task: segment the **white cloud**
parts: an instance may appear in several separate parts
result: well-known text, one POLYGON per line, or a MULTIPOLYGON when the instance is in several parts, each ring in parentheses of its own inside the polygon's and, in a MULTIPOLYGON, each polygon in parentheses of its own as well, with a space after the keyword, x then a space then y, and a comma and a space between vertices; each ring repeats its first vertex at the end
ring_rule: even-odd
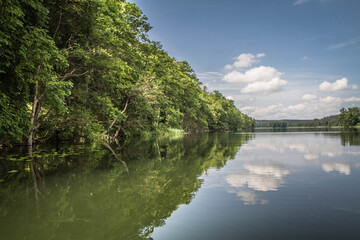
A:
POLYGON ((230 64, 226 65, 225 68, 225 69, 229 70, 233 68, 242 68, 251 67, 253 63, 254 63, 258 62, 260 58, 265 56, 265 54, 264 53, 260 53, 256 55, 254 55, 250 53, 244 53, 242 54, 241 54, 237 57, 235 57, 235 61, 232 65, 230 64))
POLYGON ((358 86, 355 84, 351 86, 351 89, 356 90, 358 89, 358 86))
POLYGON ((240 91, 243 93, 267 93, 277 91, 281 89, 287 84, 287 81, 279 78, 283 73, 276 70, 275 68, 267 66, 261 66, 250 69, 243 73, 238 71, 233 71, 227 74, 223 78, 223 80, 230 83, 249 83, 240 91))
POLYGON ((230 70, 234 67, 230 64, 229 64, 225 66, 225 67, 226 70, 230 70))
POLYGON ((337 103, 341 102, 341 99, 336 97, 328 96, 324 98, 320 98, 320 102, 325 103, 337 103))
POLYGON ((322 82, 319 86, 320 91, 336 91, 346 89, 348 86, 348 79, 346 78, 342 78, 337 80, 333 83, 331 83, 326 81, 322 82))
MULTIPOLYGON (((295 0, 293 4, 294 5, 298 5, 311 1, 309 0, 295 0)), ((321 3, 326 3, 332 0, 320 0, 321 3)))
POLYGON ((252 83, 249 84, 240 91, 243 93, 265 93, 274 92, 279 90, 283 88, 287 83, 288 82, 279 78, 275 78, 267 82, 265 81, 264 81, 252 83))
POLYGON ((360 97, 352 97, 344 99, 344 102, 360 102, 360 97))
POLYGON ((303 61, 304 59, 304 61, 309 59, 309 57, 308 56, 304 56, 302 59, 303 61))
POLYGON ((246 71, 245 73, 242 73, 238 71, 233 71, 227 74, 223 77, 223 80, 230 83, 237 83, 235 82, 244 83, 250 83, 262 81, 270 81, 275 78, 280 78, 280 76, 284 74, 280 72, 275 69, 276 68, 265 66, 260 66, 246 71))
POLYGON ((308 2, 308 0, 297 0, 292 4, 295 5, 300 5, 300 4, 308 2))
POLYGON ((255 119, 277 119, 302 118, 304 115, 304 111, 307 111, 308 107, 309 106, 305 103, 300 103, 300 104, 285 106, 282 104, 274 104, 266 106, 258 107, 246 107, 240 108, 240 112, 241 111, 253 117, 255 117, 255 119))
POLYGON ((285 111, 291 111, 289 112, 294 111, 300 111, 305 109, 305 105, 303 104, 298 104, 296 105, 291 105, 286 108, 285 111))
POLYGON ((348 40, 337 44, 331 45, 329 47, 330 50, 333 50, 345 47, 351 45, 355 44, 359 42, 360 42, 360 35, 359 37, 350 39, 348 40))
POLYGON ((245 113, 249 115, 258 119, 261 118, 267 119, 269 116, 273 116, 277 113, 278 113, 280 109, 283 109, 283 105, 281 104, 274 104, 263 107, 258 107, 252 106, 240 108, 240 111, 245 113))
POLYGON ((302 97, 303 100, 310 101, 318 99, 317 98, 317 96, 313 94, 304 94, 302 97))
POLYGON ((240 72, 236 71, 233 71, 229 73, 224 76, 223 79, 225 81, 231 83, 239 82, 243 82, 244 74, 240 72))
POLYGON ((227 96, 226 99, 230 100, 234 100, 232 96, 227 96))

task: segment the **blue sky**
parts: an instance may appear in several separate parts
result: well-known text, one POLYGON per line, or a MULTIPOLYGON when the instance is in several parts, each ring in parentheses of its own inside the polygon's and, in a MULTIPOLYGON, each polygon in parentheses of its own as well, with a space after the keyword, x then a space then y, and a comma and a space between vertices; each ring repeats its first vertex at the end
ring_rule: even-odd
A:
POLYGON ((200 0, 131 0, 140 7, 153 27, 149 34, 150 39, 161 42, 164 48, 172 57, 189 62, 200 80, 210 91, 219 90, 225 96, 234 100, 236 106, 243 112, 257 119, 312 119, 337 114, 341 107, 360 106, 360 1, 356 0, 200 0))

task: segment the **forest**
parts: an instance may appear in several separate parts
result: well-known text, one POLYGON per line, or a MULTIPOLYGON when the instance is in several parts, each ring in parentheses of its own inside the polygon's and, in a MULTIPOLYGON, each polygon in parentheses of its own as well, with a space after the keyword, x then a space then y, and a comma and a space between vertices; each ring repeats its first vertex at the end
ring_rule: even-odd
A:
POLYGON ((160 43, 149 39, 148 32, 152 29, 146 17, 135 4, 122 0, 2 0, 0 4, 0 145, 25 144, 30 145, 48 140, 69 140, 77 142, 105 138, 114 139, 143 134, 157 134, 180 131, 189 132, 248 129, 254 126, 255 120, 239 111, 232 100, 227 99, 218 91, 208 92, 199 80, 189 64, 169 56, 160 43))
POLYGON ((360 107, 349 107, 348 109, 344 108, 340 109, 339 114, 326 117, 319 119, 316 118, 312 120, 257 120, 255 126, 255 127, 260 128, 271 128, 278 129, 290 127, 331 127, 352 128, 356 128, 360 127, 360 107))

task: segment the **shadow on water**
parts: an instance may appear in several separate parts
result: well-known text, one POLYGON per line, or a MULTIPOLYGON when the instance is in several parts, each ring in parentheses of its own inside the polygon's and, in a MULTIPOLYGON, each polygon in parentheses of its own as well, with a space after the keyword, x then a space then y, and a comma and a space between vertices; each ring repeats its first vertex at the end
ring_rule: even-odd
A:
POLYGON ((241 146, 250 139, 252 135, 227 133, 215 134, 186 135, 144 139, 131 139, 122 145, 95 143, 88 145, 78 145, 53 148, 49 146, 38 146, 28 154, 24 148, 16 152, 2 152, 0 156, 0 226, 3 239, 150 239, 150 235, 156 227, 164 225, 166 219, 182 204, 189 204, 202 184, 199 177, 210 168, 222 168, 228 160, 233 159, 241 146))

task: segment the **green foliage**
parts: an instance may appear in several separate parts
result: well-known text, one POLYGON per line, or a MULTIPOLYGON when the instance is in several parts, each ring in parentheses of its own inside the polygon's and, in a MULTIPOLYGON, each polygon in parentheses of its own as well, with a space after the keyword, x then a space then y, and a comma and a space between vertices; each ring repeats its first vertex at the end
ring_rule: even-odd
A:
POLYGON ((0 98, 1 117, 0 122, 1 136, 0 143, 21 142, 27 139, 29 144, 34 139, 53 137, 60 139, 74 138, 77 142, 80 138, 93 139, 106 135, 110 137, 126 136, 148 132, 167 132, 170 128, 191 132, 206 130, 242 130, 254 126, 254 120, 243 114, 235 107, 233 101, 227 99, 218 92, 209 93, 201 89, 201 84, 189 64, 170 57, 162 48, 161 43, 149 41, 147 33, 151 28, 146 17, 136 5, 122 0, 73 0, 69 1, 13 0, 1 1, 0 51, 0 98))
POLYGON ((340 111, 339 119, 340 125, 346 128, 355 126, 356 125, 359 123, 360 123, 360 108, 358 107, 351 107, 347 109, 343 108, 340 111))
POLYGON ((256 123, 255 127, 264 128, 271 128, 275 125, 278 127, 282 125, 288 127, 318 127, 327 127, 338 126, 339 124, 338 115, 332 115, 334 116, 330 116, 319 119, 316 118, 312 120, 280 120, 282 121, 274 120, 257 120, 256 123), (282 124, 279 123, 281 122, 282 124))
POLYGON ((240 130, 252 129, 255 123, 255 120, 246 115, 241 113, 235 106, 233 100, 226 99, 220 92, 216 91, 213 93, 203 95, 208 104, 209 130, 234 130, 232 131, 240 130))
POLYGON ((273 121, 270 123, 270 127, 273 128, 287 128, 287 123, 284 121, 273 121))

